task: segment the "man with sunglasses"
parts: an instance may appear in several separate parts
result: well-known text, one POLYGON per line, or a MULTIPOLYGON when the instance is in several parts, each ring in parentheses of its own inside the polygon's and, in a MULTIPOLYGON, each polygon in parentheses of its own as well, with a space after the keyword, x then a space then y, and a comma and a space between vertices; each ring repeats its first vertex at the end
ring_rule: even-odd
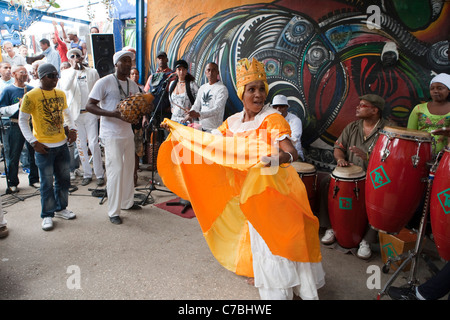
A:
POLYGON ((19 118, 19 125, 25 138, 34 147, 36 164, 39 170, 40 181, 42 229, 46 231, 53 229, 53 216, 68 220, 76 217, 74 213, 67 209, 70 181, 70 157, 67 142, 72 143, 76 138, 76 130, 66 101, 66 97, 63 91, 56 88, 59 77, 56 67, 49 63, 44 63, 38 67, 38 75, 41 83, 40 88, 33 89, 24 96, 20 109, 19 118), (29 123, 31 116, 33 128, 32 132, 29 123))
POLYGON ((67 57, 71 67, 62 71, 58 87, 66 93, 67 101, 73 119, 77 128, 78 135, 77 138, 77 146, 84 174, 81 184, 83 186, 88 185, 92 180, 92 170, 97 178, 97 185, 101 186, 105 184, 104 177, 104 171, 102 161, 101 152, 98 139, 98 116, 91 113, 86 110, 86 106, 90 92, 99 78, 98 72, 94 69, 88 68, 83 66, 83 58, 81 50, 77 49, 72 49, 67 52, 67 57), (93 158, 93 171, 89 161, 88 149, 90 148, 93 158))
MULTIPOLYGON (((346 167, 353 164, 363 168, 363 170, 367 170, 371 148, 375 145, 379 131, 389 122, 382 117, 382 113, 385 105, 385 100, 380 96, 373 94, 367 94, 359 97, 359 102, 356 106, 355 114, 358 120, 352 122, 346 126, 334 145, 334 157, 339 167, 346 167)), ((320 207, 319 216, 320 226, 327 228, 324 235, 321 239, 322 244, 331 244, 335 242, 335 236, 329 220, 328 209, 328 189, 330 181, 329 175, 320 182, 320 207)), ((362 259, 369 259, 371 255, 370 243, 376 242, 376 230, 369 228, 360 244, 356 256, 362 259)))

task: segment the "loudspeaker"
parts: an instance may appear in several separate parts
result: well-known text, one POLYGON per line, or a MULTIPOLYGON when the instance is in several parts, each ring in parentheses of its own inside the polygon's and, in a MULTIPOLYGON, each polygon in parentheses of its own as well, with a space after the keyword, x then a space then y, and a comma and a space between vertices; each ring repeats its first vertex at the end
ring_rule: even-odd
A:
POLYGON ((102 77, 115 72, 115 67, 113 63, 113 56, 115 52, 114 35, 112 34, 90 34, 91 38, 90 40, 94 65, 94 67, 97 71, 100 77, 102 77))

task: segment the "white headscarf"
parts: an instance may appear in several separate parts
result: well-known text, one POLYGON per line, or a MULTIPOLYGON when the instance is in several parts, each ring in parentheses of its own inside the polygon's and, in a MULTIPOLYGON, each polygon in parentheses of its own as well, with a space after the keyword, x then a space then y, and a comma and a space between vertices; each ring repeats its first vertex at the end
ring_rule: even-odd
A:
POLYGON ((450 91, 450 75, 445 73, 441 73, 436 76, 431 80, 430 85, 437 82, 444 84, 450 91))

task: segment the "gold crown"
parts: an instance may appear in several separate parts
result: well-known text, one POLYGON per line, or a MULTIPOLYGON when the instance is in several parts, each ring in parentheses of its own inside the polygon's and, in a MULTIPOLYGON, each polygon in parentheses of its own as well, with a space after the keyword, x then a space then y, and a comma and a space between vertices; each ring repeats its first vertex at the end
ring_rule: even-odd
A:
POLYGON ((250 64, 247 58, 243 58, 237 62, 236 71, 236 82, 237 88, 244 86, 249 83, 258 80, 267 82, 267 79, 264 64, 258 61, 257 59, 253 58, 250 64))

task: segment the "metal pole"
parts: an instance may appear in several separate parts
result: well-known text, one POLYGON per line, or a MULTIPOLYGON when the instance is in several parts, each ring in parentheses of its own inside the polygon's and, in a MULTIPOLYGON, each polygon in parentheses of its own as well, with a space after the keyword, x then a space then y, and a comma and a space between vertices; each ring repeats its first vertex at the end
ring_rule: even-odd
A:
POLYGON ((140 77, 139 79, 139 83, 144 84, 145 82, 145 34, 144 35, 145 27, 145 0, 137 0, 136 3, 136 66, 139 72, 140 77))

